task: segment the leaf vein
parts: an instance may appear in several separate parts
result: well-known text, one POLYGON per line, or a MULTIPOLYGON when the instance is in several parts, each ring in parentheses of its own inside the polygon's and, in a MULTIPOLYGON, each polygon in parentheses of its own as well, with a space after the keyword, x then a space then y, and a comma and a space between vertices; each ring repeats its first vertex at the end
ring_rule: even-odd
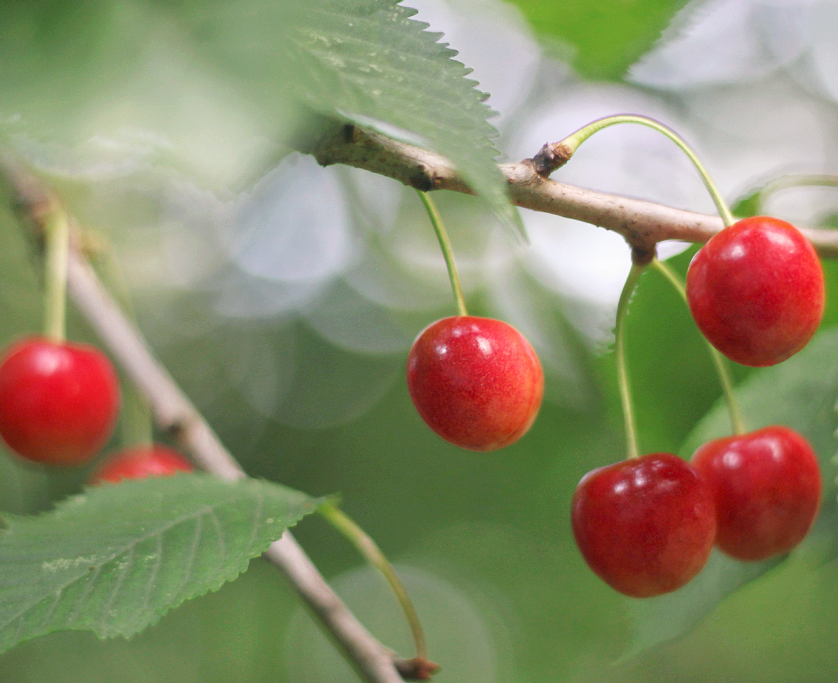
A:
MULTIPOLYGON (((119 572, 113 589, 103 608, 98 624, 100 632, 104 632, 105 628, 104 625, 118 594, 121 589, 131 563, 133 559, 134 547, 131 547, 128 552, 127 557, 123 562, 119 563, 119 572)), ((115 557, 113 561, 117 561, 115 557)))

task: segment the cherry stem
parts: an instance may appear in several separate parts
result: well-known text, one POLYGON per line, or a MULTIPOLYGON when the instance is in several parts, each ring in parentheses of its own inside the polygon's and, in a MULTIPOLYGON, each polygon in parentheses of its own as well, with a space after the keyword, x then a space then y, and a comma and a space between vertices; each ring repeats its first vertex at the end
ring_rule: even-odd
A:
POLYGON ((327 502, 321 505, 318 509, 319 514, 323 517, 346 538, 353 544, 362 556, 382 574, 391 587, 406 617, 413 639, 417 657, 423 660, 427 658, 427 648, 424 633, 416 610, 404 586, 390 563, 372 538, 334 503, 327 502))
MULTIPOLYGON (((727 362, 719 351, 702 335, 715 367, 723 392, 730 416, 733 432, 738 436, 746 433, 743 419, 735 396, 727 362)), ((687 300, 685 285, 674 271, 666 264, 655 258, 652 265, 671 283, 686 304, 687 300)))
POLYGON ((633 262, 620 296, 617 308, 615 330, 615 353, 618 385, 624 420, 624 425, 626 440, 627 458, 634 458, 639 456, 639 452, 633 407, 631 397, 627 367, 625 347, 625 320, 630 300, 645 266, 633 262))
POLYGON ((130 383, 131 389, 124 393, 123 411, 121 427, 121 434, 125 444, 145 446, 151 446, 153 442, 153 428, 151 410, 146 399, 134 385, 130 383))
POLYGON ((453 255, 453 251, 445 228, 437 208, 427 193, 417 190, 436 233, 446 264, 452 289, 457 307, 458 315, 466 317, 467 311, 453 255))
POLYGON ((44 223, 45 255, 45 287, 43 332, 47 338, 57 343, 63 343, 66 337, 66 300, 70 227, 68 217, 64 211, 56 207, 49 214, 44 223))
POLYGON ((595 133, 612 125, 624 123, 634 123, 646 126, 662 133, 674 142, 689 158, 697 169, 716 206, 725 226, 729 226, 735 222, 730 211, 710 176, 693 151, 681 137, 670 128, 650 118, 636 115, 616 115, 597 120, 578 130, 560 142, 556 146, 565 146, 570 157, 585 140, 595 133))

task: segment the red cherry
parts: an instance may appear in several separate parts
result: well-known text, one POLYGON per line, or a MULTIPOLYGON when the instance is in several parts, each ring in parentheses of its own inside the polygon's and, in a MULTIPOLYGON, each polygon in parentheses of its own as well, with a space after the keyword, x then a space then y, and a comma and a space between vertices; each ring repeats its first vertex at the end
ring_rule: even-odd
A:
POLYGON ((190 472, 194 469, 190 461, 175 450, 159 444, 155 444, 151 446, 140 446, 119 451, 104 462, 93 472, 89 480, 91 484, 99 484, 105 482, 118 482, 123 479, 139 479, 155 476, 169 476, 181 472, 190 472))
POLYGON ((790 357, 804 347, 816 331, 824 311, 824 279, 818 256, 806 238, 791 224, 772 217, 753 217, 744 219, 724 229, 709 240, 696 254, 689 267, 686 284, 689 307, 700 330, 718 350, 736 362, 757 367, 774 365, 790 357))
POLYGON ((499 320, 467 316, 458 316, 438 320, 420 333, 410 351, 407 364, 407 379, 410 395, 418 411, 427 424, 441 437, 466 449, 484 451, 499 449, 516 441, 530 428, 538 412, 542 398, 544 381, 541 364, 530 344, 515 328, 499 320))
POLYGON ((113 430, 120 405, 118 378, 108 358, 97 347, 57 342, 39 338, 29 338, 12 345, 0 360, 0 435, 11 449, 27 459, 51 465, 77 465, 88 461, 108 440, 113 430))
POLYGON ((688 463, 672 454, 654 453, 620 462, 591 471, 582 478, 573 497, 571 520, 576 543, 590 568, 615 590, 632 597, 651 597, 676 590, 692 579, 704 566, 712 550, 716 529, 714 503, 709 486, 688 463))
POLYGON ((817 458, 808 442, 793 430, 780 426, 771 426, 743 435, 714 440, 700 447, 692 457, 691 463, 706 479, 714 494, 718 527, 716 545, 731 557, 743 560, 759 560, 790 551, 806 536, 817 514, 821 491, 821 479, 817 458))

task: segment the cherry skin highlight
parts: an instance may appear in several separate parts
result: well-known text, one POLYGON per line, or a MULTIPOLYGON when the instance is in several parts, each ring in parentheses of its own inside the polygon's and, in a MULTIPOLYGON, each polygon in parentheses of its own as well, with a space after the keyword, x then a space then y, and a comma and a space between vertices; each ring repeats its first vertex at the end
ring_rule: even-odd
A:
POLYGON ((711 441, 698 448, 690 462, 706 479, 714 494, 718 530, 716 544, 725 553, 739 560, 761 560, 790 551, 803 539, 811 527, 817 514, 821 492, 821 478, 817 458, 808 442, 797 432, 783 426, 771 426, 746 434, 711 441))
POLYGON ((150 446, 139 446, 122 450, 111 456, 98 467, 91 475, 89 482, 96 485, 105 482, 117 483, 123 479, 139 479, 156 476, 170 476, 180 472, 190 472, 194 469, 190 461, 176 451, 160 444, 154 444, 150 446))
POLYGON ((721 353, 741 364, 758 367, 774 365, 790 357, 804 347, 814 334, 822 318, 824 307, 824 279, 818 256, 806 238, 791 224, 772 217, 753 217, 741 220, 713 236, 694 256, 687 274, 686 285, 689 307, 701 332, 721 353))
POLYGON ((710 488, 701 476, 684 460, 668 453, 652 453, 591 471, 582 478, 573 497, 571 519, 576 543, 590 568, 615 590, 632 597, 650 597, 674 591, 689 582, 704 566, 711 552, 716 532, 715 509, 710 488))
POLYGON ((120 403, 118 378, 108 358, 98 349, 92 346, 55 342, 40 338, 27 338, 11 346, 0 360, 0 434, 10 449, 26 459, 50 465, 78 465, 89 461, 111 436, 118 414, 120 403))
POLYGON ((543 394, 544 381, 542 367, 531 345, 515 328, 499 320, 469 316, 457 316, 438 320, 422 331, 413 344, 407 360, 407 379, 410 396, 422 418, 438 435, 450 442, 469 450, 488 451, 499 449, 516 441, 530 428, 538 412, 543 394))

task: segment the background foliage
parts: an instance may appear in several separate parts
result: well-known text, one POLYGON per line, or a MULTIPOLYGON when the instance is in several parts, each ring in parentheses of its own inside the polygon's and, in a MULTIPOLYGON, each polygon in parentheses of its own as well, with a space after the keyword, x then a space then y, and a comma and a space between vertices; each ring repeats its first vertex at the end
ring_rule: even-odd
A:
MULTIPOLYGON (((584 567, 570 535, 568 508, 573 489, 584 472, 623 456, 609 344, 616 293, 628 267, 627 249, 615 235, 553 216, 522 215, 532 246, 516 248, 496 217, 503 214, 485 164, 496 146, 503 158, 520 159, 598 116, 630 110, 660 118, 692 141, 731 201, 778 173, 836 171, 834 120, 838 78, 831 37, 838 18, 830 3, 721 0, 689 4, 644 2, 562 3, 522 0, 519 9, 488 0, 406 2, 456 49, 500 117, 489 120, 501 134, 495 143, 480 96, 445 50, 391 3, 329 2, 331 34, 304 3, 220 3, 108 0, 76 4, 19 1, 0 6, 0 123, 7 143, 50 177, 101 247, 100 267, 131 300, 153 346, 249 473, 319 496, 341 492, 346 507, 397 564, 424 620, 431 657, 443 665, 438 681, 825 681, 834 679, 838 589, 834 555, 834 447, 836 268, 827 263, 829 306, 821 338, 777 375, 736 369, 755 420, 770 417, 813 431, 829 492, 820 530, 793 556, 722 602, 683 639, 668 643, 696 615, 678 601, 638 604, 614 594, 584 567), (324 169, 282 146, 286 135, 310 127, 300 103, 406 137, 422 135, 484 179, 494 215, 471 197, 437 198, 450 230, 472 312, 501 316, 526 331, 547 369, 547 400, 530 435, 501 453, 476 455, 442 443, 420 421, 408 399, 402 367, 412 338, 430 320, 453 312, 443 262, 417 198, 390 181, 342 168, 324 169), (344 39, 350 7, 391 11, 401 25, 346 53, 312 47, 344 39), (393 88, 401 76, 413 85, 417 70, 378 72, 399 57, 392 40, 411 32, 417 60, 447 65, 421 86, 393 88), (302 23, 280 21, 297 11, 313 22, 296 52, 275 37, 302 23), (461 99, 462 107, 423 120, 433 96, 461 99), (371 45, 391 46, 380 64, 371 45), (364 54, 352 67, 338 59, 364 54)), ((91 633, 60 632, 21 644, 0 656, 0 681, 225 681, 355 681, 273 568, 257 559, 240 579, 179 608, 131 640, 98 641, 91 633)), ((655 273, 645 275, 630 312, 628 345, 643 450, 688 453, 719 392, 701 340, 681 303, 655 273)), ((654 133, 621 126, 596 136, 555 178, 710 213, 712 205, 687 161, 654 133)), ((389 645, 408 655, 407 633, 384 585, 326 525, 314 517, 297 526, 298 537, 357 614, 389 645)), ((38 277, 25 239, 6 204, 0 210, 0 343, 39 327, 38 277)), ((22 515, 44 511, 81 489, 86 471, 46 472, 1 453, 0 510, 22 515)), ((814 226, 835 213, 833 190, 790 190, 770 199, 768 209, 784 218, 814 226)), ((715 594, 698 582, 694 603, 705 607, 715 594)), ((82 321, 71 318, 71 337, 91 339, 82 321)), ((684 272, 690 250, 671 261, 684 272)))

